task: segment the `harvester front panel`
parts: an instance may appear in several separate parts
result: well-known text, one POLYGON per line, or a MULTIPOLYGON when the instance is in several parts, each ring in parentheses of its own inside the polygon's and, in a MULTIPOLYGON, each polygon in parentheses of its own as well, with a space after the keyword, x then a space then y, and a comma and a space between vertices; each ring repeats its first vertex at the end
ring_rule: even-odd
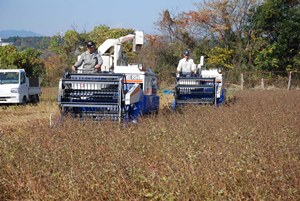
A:
POLYGON ((216 104, 217 102, 217 94, 216 96, 217 89, 217 85, 215 81, 215 78, 211 78, 189 77, 178 77, 176 80, 175 92, 174 97, 175 95, 175 103, 176 105, 185 104, 216 104))
POLYGON ((58 101, 63 113, 70 113, 75 116, 82 117, 92 117, 98 119, 102 119, 121 120, 125 116, 124 89, 124 75, 120 74, 112 74, 114 75, 106 74, 69 74, 64 78, 60 80, 60 84, 58 101))

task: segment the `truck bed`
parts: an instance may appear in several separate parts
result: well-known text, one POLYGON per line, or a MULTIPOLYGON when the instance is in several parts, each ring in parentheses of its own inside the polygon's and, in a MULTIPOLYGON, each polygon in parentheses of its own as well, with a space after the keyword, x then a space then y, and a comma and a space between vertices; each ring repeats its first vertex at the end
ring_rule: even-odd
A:
POLYGON ((38 95, 36 94, 40 95, 41 93, 41 87, 29 87, 28 89, 28 93, 29 97, 31 95, 38 95))

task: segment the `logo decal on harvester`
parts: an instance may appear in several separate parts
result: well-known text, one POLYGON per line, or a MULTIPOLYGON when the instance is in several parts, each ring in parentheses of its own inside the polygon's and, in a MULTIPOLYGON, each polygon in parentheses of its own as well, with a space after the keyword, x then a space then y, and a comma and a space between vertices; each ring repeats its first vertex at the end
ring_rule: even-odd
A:
POLYGON ((131 75, 131 79, 134 80, 140 79, 139 78, 139 76, 137 75, 131 75))

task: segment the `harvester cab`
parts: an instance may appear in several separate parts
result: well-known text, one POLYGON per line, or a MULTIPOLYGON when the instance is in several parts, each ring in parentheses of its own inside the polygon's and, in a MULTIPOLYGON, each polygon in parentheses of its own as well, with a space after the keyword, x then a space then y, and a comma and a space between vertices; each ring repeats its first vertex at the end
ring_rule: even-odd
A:
POLYGON ((204 58, 202 55, 200 59, 200 64, 196 65, 195 69, 195 73, 190 76, 191 77, 186 77, 179 75, 176 78, 176 83, 174 91, 174 100, 172 104, 173 109, 181 105, 192 104, 210 104, 219 105, 225 102, 226 89, 224 87, 224 75, 221 69, 203 69, 204 62, 204 58))
POLYGON ((76 117, 90 117, 99 120, 115 120, 119 121, 126 120, 136 120, 141 115, 152 113, 157 113, 159 108, 159 96, 157 95, 158 81, 157 75, 149 68, 145 68, 140 64, 127 64, 126 55, 122 49, 122 44, 129 41, 133 41, 133 50, 139 49, 143 44, 143 33, 137 30, 135 33, 115 39, 107 39, 103 44, 99 46, 98 50, 103 60, 102 68, 100 73, 86 73, 79 68, 81 72, 69 73, 59 80, 58 104, 61 110, 62 114, 68 113, 76 117))

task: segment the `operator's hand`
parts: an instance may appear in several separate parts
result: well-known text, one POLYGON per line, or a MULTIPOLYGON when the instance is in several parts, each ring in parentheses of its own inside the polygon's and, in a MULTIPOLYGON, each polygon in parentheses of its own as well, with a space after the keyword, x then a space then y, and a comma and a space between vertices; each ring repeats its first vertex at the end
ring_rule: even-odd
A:
POLYGON ((95 64, 95 68, 97 72, 101 71, 101 65, 97 64, 96 66, 95 64))
POLYGON ((74 64, 72 67, 73 72, 74 71, 78 70, 77 69, 77 68, 74 64))

